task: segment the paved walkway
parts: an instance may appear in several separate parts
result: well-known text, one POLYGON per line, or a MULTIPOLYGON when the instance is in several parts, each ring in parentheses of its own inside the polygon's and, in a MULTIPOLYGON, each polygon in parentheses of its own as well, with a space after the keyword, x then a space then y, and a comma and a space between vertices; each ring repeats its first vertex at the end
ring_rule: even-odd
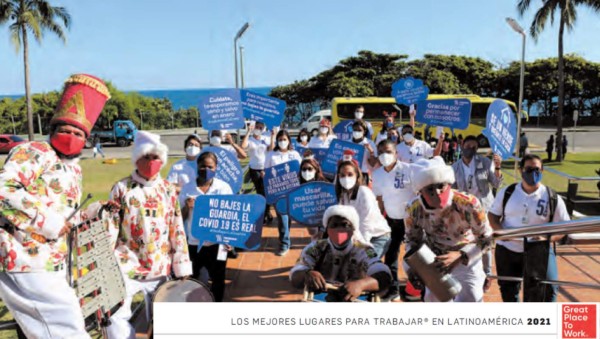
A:
MULTIPOLYGON (((311 241, 306 228, 293 226, 291 231, 292 247, 286 256, 280 257, 274 254, 278 245, 278 232, 275 219, 271 226, 266 226, 263 230, 263 240, 260 249, 250 252, 240 252, 238 259, 228 259, 227 283, 225 301, 301 301, 303 291, 292 288, 289 279, 289 271, 297 260, 303 247, 311 241)), ((600 285, 600 244, 582 245, 566 245, 557 247, 559 275, 559 279, 600 285)), ((600 290, 587 289, 572 287, 560 287, 558 301, 563 302, 581 301, 586 302, 600 302, 600 290)), ((485 295, 484 300, 488 302, 500 302, 501 298, 497 283, 493 282, 492 287, 485 295)), ((400 271, 400 281, 406 281, 405 273, 400 271)))

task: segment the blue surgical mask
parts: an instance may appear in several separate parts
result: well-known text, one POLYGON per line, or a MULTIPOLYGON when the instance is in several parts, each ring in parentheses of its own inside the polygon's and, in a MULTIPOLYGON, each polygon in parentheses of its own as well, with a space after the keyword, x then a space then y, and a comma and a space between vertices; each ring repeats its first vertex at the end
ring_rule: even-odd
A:
POLYGON ((388 139, 394 142, 397 142, 398 140, 398 136, 396 135, 392 135, 388 137, 388 139))
POLYGON ((217 172, 208 168, 202 168, 198 170, 197 184, 201 184, 206 183, 214 178, 217 172))
POLYGON ((525 182, 529 185, 531 186, 535 186, 539 183, 541 182, 543 175, 541 171, 534 171, 530 172, 524 170, 522 173, 522 177, 525 182))

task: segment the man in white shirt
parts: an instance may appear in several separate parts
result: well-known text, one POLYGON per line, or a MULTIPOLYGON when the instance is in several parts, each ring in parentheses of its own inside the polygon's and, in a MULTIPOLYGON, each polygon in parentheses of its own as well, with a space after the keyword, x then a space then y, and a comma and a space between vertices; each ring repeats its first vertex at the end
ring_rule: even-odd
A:
POLYGON ((434 150, 429 144, 424 141, 416 139, 414 136, 414 128, 410 125, 406 125, 402 127, 402 134, 403 142, 397 145, 397 153, 400 161, 409 163, 413 163, 421 159, 428 159, 440 155, 444 138, 443 133, 439 138, 439 142, 434 150))
POLYGON ((411 184, 410 175, 410 164, 405 163, 398 161, 396 151, 396 143, 388 139, 379 143, 378 148, 379 154, 378 159, 382 166, 373 172, 373 192, 377 199, 381 212, 385 217, 391 229, 391 241, 385 256, 385 263, 390 269, 393 280, 388 295, 391 301, 398 301, 400 298, 399 293, 398 270, 398 258, 401 245, 404 240, 405 231, 404 224, 404 220, 406 216, 406 206, 411 200, 415 198, 415 194, 411 184))
POLYGON ((258 121, 254 125, 250 125, 248 132, 244 138, 241 147, 247 151, 250 158, 249 163, 249 169, 250 177, 255 187, 258 194, 265 196, 263 182, 266 154, 270 150, 271 138, 264 134, 265 130, 265 126, 263 122, 258 121))
MULTIPOLYGON (((520 164, 522 182, 508 186, 499 192, 488 214, 491 225, 495 230, 528 227, 546 223, 570 220, 565 204, 561 197, 541 183, 543 172, 543 163, 539 156, 528 154, 521 159, 520 164)), ((496 266, 498 276, 523 277, 524 241, 520 240, 497 241, 495 252, 496 266)), ((500 291, 504 302, 515 302, 519 300, 520 282, 499 280, 500 291)), ((554 250, 549 245, 548 260, 539 263, 546 266, 546 280, 557 280, 558 275, 554 250)), ((525 290, 524 295, 524 301, 555 301, 557 289, 544 284, 546 290, 542 292, 543 296, 540 300, 536 297, 532 298, 525 290)), ((563 236, 553 236, 550 241, 560 240, 563 236)), ((528 243, 542 240, 539 238, 528 240, 528 243)))
POLYGON ((363 159, 361 167, 361 171, 363 176, 363 184, 369 187, 370 179, 370 172, 377 164, 377 150, 374 142, 365 136, 366 130, 366 124, 362 121, 355 121, 352 127, 353 128, 352 139, 353 143, 362 145, 365 147, 363 159))

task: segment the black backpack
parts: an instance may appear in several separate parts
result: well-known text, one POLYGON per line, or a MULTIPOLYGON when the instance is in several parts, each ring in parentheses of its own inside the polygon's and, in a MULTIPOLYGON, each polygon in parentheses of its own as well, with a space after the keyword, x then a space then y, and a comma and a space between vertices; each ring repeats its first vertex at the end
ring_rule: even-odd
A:
MULTIPOLYGON (((552 222, 555 212, 558 201, 558 197, 556 192, 552 189, 546 185, 547 192, 549 197, 549 217, 548 222, 552 222)), ((514 191, 516 187, 517 183, 512 183, 514 184, 509 185, 504 193, 502 205, 503 209, 503 218, 505 209, 507 203, 514 191)))

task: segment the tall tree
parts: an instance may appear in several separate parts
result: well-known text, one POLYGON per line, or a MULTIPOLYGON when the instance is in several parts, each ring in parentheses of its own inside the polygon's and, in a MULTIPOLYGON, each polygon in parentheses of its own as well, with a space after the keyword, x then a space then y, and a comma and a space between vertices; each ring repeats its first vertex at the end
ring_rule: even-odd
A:
POLYGON ((25 85, 25 93, 27 105, 27 110, 28 130, 29 140, 33 140, 34 136, 32 103, 30 89, 29 66, 29 33, 33 36, 38 43, 41 43, 45 31, 49 31, 53 33, 66 44, 66 39, 64 28, 69 28, 71 21, 70 15, 64 7, 60 7, 52 6, 49 1, 43 0, 0 0, 0 23, 9 22, 10 37, 17 53, 23 48, 24 71, 25 85))
MULTIPOLYGON (((564 83, 564 78, 563 37, 565 28, 570 32, 573 28, 577 18, 577 13, 576 11, 578 6, 585 6, 600 14, 600 0, 542 0, 542 6, 536 12, 530 28, 530 33, 535 42, 542 31, 543 31, 549 18, 553 25, 555 13, 559 13, 558 57, 558 100, 557 123, 557 161, 561 162, 563 158, 562 149, 562 133, 565 92, 564 83)), ((519 0, 517 8, 521 16, 530 8, 531 0, 519 0)))

